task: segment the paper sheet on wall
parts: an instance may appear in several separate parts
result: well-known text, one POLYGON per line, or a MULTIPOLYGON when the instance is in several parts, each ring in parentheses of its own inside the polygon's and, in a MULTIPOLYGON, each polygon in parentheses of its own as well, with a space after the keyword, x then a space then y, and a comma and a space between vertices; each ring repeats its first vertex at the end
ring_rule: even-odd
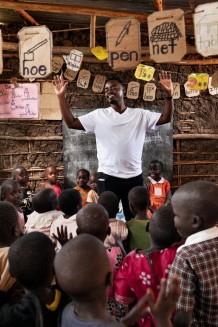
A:
POLYGON ((38 97, 39 83, 30 84, 32 83, 27 83, 25 84, 19 84, 18 88, 11 84, 0 84, 0 119, 4 118, 9 119, 19 118, 32 119, 38 119, 38 97))

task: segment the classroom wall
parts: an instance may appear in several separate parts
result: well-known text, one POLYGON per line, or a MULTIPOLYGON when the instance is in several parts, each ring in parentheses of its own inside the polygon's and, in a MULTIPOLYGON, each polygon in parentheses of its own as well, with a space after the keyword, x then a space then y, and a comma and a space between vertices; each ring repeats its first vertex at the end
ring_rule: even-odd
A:
MULTIPOLYGON (((218 142, 214 135, 218 133, 218 96, 211 96, 208 91, 202 92, 197 98, 190 98, 186 97, 183 86, 187 79, 187 75, 192 72, 206 72, 211 75, 218 69, 218 65, 198 66, 166 64, 153 64, 156 70, 155 81, 157 85, 157 93, 155 101, 151 103, 142 100, 143 84, 141 82, 140 98, 136 100, 127 100, 127 105, 132 107, 161 108, 164 97, 158 83, 158 70, 167 70, 171 72, 173 81, 181 83, 181 98, 175 101, 175 109, 173 123, 173 167, 172 186, 176 187, 190 180, 202 179, 215 180, 218 175, 218 142), (177 138, 183 135, 187 138, 177 138)), ((43 177, 44 168, 51 163, 57 166, 60 173, 59 179, 64 180, 64 161, 63 130, 61 121, 43 120, 6 120, 0 119, 0 182, 9 177, 11 169, 18 164, 26 166, 30 173, 32 184, 37 185, 43 177)), ((118 75, 126 84, 133 79, 134 71, 113 72, 107 64, 97 63, 84 63, 82 68, 90 70, 92 75, 90 87, 85 90, 77 87, 74 81, 69 84, 68 101, 73 109, 92 109, 106 106, 103 94, 96 94, 90 89, 95 75, 100 73, 110 77, 118 75)), ((19 64, 17 56, 4 57, 4 71, 0 78, 0 82, 11 82, 11 78, 17 78, 20 82, 24 82, 18 71, 19 64)), ((88 36, 81 32, 69 37, 69 33, 56 34, 54 38, 54 46, 74 42, 74 46, 88 46, 88 36)), ((52 76, 48 76, 47 80, 51 80, 52 76)), ((71 159, 76 161, 77 157, 71 159)))

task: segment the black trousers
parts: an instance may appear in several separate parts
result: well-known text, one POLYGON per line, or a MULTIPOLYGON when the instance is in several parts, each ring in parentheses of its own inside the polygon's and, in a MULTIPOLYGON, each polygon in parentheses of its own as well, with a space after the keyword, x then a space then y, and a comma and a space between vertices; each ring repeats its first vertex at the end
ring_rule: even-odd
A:
POLYGON ((115 193, 121 201, 122 203, 124 215, 127 221, 134 217, 130 210, 128 200, 128 194, 131 189, 136 186, 143 186, 143 183, 142 174, 138 175, 138 176, 126 179, 116 177, 105 174, 101 172, 98 173, 97 185, 98 193, 99 195, 105 191, 111 191, 115 193))

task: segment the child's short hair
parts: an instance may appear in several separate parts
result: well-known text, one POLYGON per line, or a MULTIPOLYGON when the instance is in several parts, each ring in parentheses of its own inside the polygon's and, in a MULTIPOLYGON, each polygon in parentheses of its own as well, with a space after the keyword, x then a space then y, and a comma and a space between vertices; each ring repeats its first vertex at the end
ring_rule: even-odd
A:
POLYGON ((177 231, 175 227, 174 220, 174 215, 172 207, 168 206, 162 206, 155 211, 152 216, 149 223, 149 233, 151 237, 155 242, 155 244, 159 245, 160 247, 165 248, 170 247, 172 244, 177 242, 181 240, 181 238, 177 231))
POLYGON ((45 188, 41 190, 34 195, 32 201, 32 209, 39 213, 42 213, 50 211, 55 210, 55 209, 57 205, 57 196, 55 192, 52 188, 45 188))
POLYGON ((139 210, 147 210, 147 208, 149 204, 150 199, 148 190, 145 187, 141 186, 138 186, 134 187, 129 191, 128 196, 129 201, 133 206, 139 210))
POLYGON ((78 230, 77 230, 79 234, 85 233, 93 235, 102 240, 104 240, 105 239, 108 232, 109 226, 109 217, 107 212, 105 208, 101 205, 97 203, 88 203, 88 204, 78 211, 77 215, 76 216, 76 220, 78 228, 78 230))
POLYGON ((64 212, 64 214, 71 216, 77 213, 78 209, 79 206, 82 205, 82 198, 80 192, 74 189, 70 189, 66 190, 63 190, 58 199, 58 203, 62 212, 64 212))
POLYGON ((164 168, 163 162, 162 164, 162 161, 158 160, 153 160, 149 163, 149 167, 151 164, 157 164, 155 165, 159 164, 161 168, 162 172, 164 168))
POLYGON ((87 170, 83 168, 81 169, 79 169, 76 174, 76 178, 78 176, 80 172, 85 173, 83 174, 87 174, 86 175, 89 180, 90 176, 90 172, 87 170))
POLYGON ((55 272, 58 283, 63 290, 77 301, 84 301, 96 296, 98 288, 106 287, 110 284, 111 270, 110 263, 103 243, 95 237, 87 234, 82 234, 67 242, 57 254, 54 262, 55 272))
POLYGON ((15 226, 19 226, 18 219, 18 214, 17 210, 14 206, 14 205, 6 201, 0 201, 0 239, 1 243, 8 243, 12 237, 13 233, 13 228, 14 230, 15 226))
POLYGON ((105 191, 99 196, 98 203, 102 205, 107 211, 109 216, 109 218, 115 218, 117 213, 118 213, 119 209, 119 199, 115 193, 110 191, 105 191))
POLYGON ((27 171, 27 169, 23 166, 17 166, 13 168, 11 172, 11 175, 14 180, 16 177, 20 172, 20 171, 24 170, 22 171, 27 171))
POLYGON ((55 252, 53 244, 49 237, 42 233, 38 232, 32 232, 23 236, 15 241, 10 247, 8 257, 10 274, 20 282, 25 288, 30 289, 35 289, 41 286, 45 286, 49 285, 52 279, 53 275, 53 263, 55 255, 55 252))
POLYGON ((10 188, 14 187, 15 185, 18 186, 19 184, 16 180, 12 179, 8 179, 4 181, 3 182, 1 185, 1 200, 4 200, 7 192, 9 189, 10 188))

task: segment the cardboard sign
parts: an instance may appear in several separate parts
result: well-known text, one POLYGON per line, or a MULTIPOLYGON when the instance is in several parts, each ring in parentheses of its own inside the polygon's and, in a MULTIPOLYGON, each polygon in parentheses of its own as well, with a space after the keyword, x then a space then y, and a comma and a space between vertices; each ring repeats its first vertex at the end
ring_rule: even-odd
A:
POLYGON ((148 66, 143 64, 139 64, 136 69, 135 73, 135 77, 138 79, 139 79, 147 81, 151 81, 153 78, 155 70, 154 67, 148 66))
POLYGON ((4 118, 9 119, 19 118, 19 119, 23 118, 28 119, 38 119, 38 96, 39 84, 37 83, 34 84, 28 83, 25 84, 19 84, 17 88, 12 84, 0 84, 0 119, 4 118))
POLYGON ((75 80, 76 77, 78 72, 71 69, 67 68, 65 72, 64 73, 64 77, 71 81, 74 80, 75 80))
POLYGON ((186 86, 187 84, 188 89, 193 90, 206 90, 208 86, 209 79, 209 75, 205 73, 193 73, 188 76, 188 80, 186 86))
POLYGON ((217 95, 218 93, 218 85, 217 87, 213 87, 212 82, 212 77, 209 77, 208 90, 211 95, 217 95))
POLYGON ((25 27, 20 30, 17 35, 19 39, 19 47, 20 69, 20 75, 26 78, 43 78, 49 75, 52 71, 52 34, 46 26, 33 26, 29 27, 25 27))
POLYGON ((43 120, 62 120, 62 117, 60 108, 58 98, 55 93, 53 85, 51 82, 42 82, 41 85, 40 104, 39 103, 40 113, 40 119, 43 120))
POLYGON ((78 72, 80 68, 83 58, 83 53, 81 51, 74 49, 69 53, 71 54, 67 55, 63 55, 63 57, 66 63, 67 67, 68 68, 74 71, 78 72))
POLYGON ((105 48, 101 46, 96 46, 98 47, 91 48, 91 52, 95 55, 96 58, 100 60, 104 60, 108 58, 108 54, 106 48, 105 48))
POLYGON ((89 83, 91 75, 90 71, 82 69, 79 73, 77 81, 77 87, 84 88, 84 89, 88 88, 89 83))
POLYGON ((175 99, 179 99, 180 97, 180 84, 176 82, 174 83, 173 84, 173 97, 174 101, 175 99))
POLYGON ((215 88, 217 88, 218 86, 218 71, 215 71, 213 75, 212 74, 211 82, 211 86, 215 88))
POLYGON ((122 18, 118 19, 111 19, 106 25, 106 39, 108 55, 108 62, 113 70, 123 70, 132 69, 136 67, 140 63, 141 57, 141 47, 140 30, 140 26, 139 22, 135 19, 129 18, 122 18))
POLYGON ((96 75, 94 79, 94 81, 92 87, 93 92, 100 93, 103 91, 106 79, 107 78, 103 75, 96 75))
POLYGON ((0 74, 2 74, 3 68, 3 58, 2 47, 3 43, 2 36, 2 30, 0 30, 0 74))
POLYGON ((168 62, 173 62, 181 60, 186 53, 186 37, 185 33, 184 12, 180 9, 176 9, 174 10, 170 10, 155 12, 153 14, 149 15, 147 20, 148 22, 149 39, 150 57, 154 60, 159 63, 168 62))
POLYGON ((156 86, 154 83, 146 83, 144 87, 143 98, 144 101, 153 101, 155 100, 156 86))
POLYGON ((140 84, 138 82, 132 81, 128 83, 127 91, 126 94, 127 98, 132 99, 137 99, 139 96, 140 84))
POLYGON ((195 97, 199 95, 200 93, 200 91, 198 90, 192 89, 191 91, 188 87, 188 83, 187 81, 184 85, 185 91, 186 96, 189 97, 195 97))
POLYGON ((195 9, 195 13, 193 16, 194 23, 195 39, 196 48, 197 52, 204 56, 218 55, 218 27, 217 29, 218 23, 218 2, 212 2, 214 3, 209 3, 202 5, 197 6, 195 9))
POLYGON ((59 56, 54 56, 52 60, 52 72, 56 74, 59 73, 60 69, 61 69, 64 62, 63 58, 59 56))

